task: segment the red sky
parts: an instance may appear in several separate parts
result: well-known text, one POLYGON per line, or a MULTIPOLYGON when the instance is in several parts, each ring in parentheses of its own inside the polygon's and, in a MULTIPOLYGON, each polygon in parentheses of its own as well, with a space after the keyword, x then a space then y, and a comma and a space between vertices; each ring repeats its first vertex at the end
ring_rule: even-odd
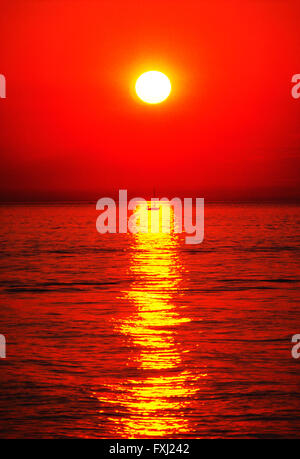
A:
POLYGON ((7 79, 7 99, 0 99, 0 192, 2 200, 96 199, 122 188, 128 189, 133 195, 146 196, 155 186, 160 195, 197 196, 209 199, 299 199, 300 131, 300 100, 291 98, 292 76, 300 71, 300 4, 298 0, 247 0, 243 1, 155 0, 150 1, 124 0, 91 1, 87 0, 2 0, 0 6, 0 71, 7 79), (135 80, 142 72, 153 69, 165 72, 172 82, 173 90, 166 103, 152 106, 138 101, 133 91, 135 80))

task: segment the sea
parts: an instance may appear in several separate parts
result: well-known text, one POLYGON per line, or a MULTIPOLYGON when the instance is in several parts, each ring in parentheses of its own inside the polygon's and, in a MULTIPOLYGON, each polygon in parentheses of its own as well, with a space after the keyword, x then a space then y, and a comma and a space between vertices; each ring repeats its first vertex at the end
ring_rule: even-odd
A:
POLYGON ((0 332, 6 338, 6 358, 0 359, 0 438, 167 438, 300 438, 300 360, 292 357, 292 337, 300 332, 300 207, 295 204, 265 203, 205 203, 204 239, 201 244, 187 245, 184 234, 159 232, 153 233, 100 234, 96 229, 97 210, 94 202, 80 203, 4 204, 0 207, 0 332))

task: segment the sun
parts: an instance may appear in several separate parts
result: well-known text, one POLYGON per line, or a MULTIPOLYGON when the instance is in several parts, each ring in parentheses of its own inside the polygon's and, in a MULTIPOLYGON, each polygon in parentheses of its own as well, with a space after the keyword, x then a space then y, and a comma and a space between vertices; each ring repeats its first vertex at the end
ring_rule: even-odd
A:
POLYGON ((150 104, 157 104, 162 102, 167 99, 171 91, 171 83, 169 79, 166 75, 161 72, 157 71, 148 71, 139 76, 136 82, 135 89, 138 96, 143 102, 150 104))

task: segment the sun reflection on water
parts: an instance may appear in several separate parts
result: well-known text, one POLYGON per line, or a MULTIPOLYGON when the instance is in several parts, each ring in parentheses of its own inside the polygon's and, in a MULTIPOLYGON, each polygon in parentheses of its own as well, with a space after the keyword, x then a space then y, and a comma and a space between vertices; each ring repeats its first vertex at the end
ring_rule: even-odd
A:
MULTIPOLYGON (((97 397, 102 403, 115 405, 115 415, 108 418, 114 427, 115 436, 122 438, 171 437, 189 433, 188 421, 184 413, 189 407, 192 398, 198 390, 197 380, 207 375, 192 375, 183 364, 183 356, 186 351, 180 342, 180 327, 191 320, 180 311, 178 299, 181 294, 182 277, 185 271, 180 259, 178 236, 173 231, 169 234, 162 231, 164 221, 160 221, 160 232, 138 233, 132 235, 130 267, 134 280, 128 289, 122 292, 123 299, 129 302, 131 314, 115 321, 114 326, 129 341, 132 352, 127 353, 130 367, 134 366, 137 370, 138 377, 129 379, 119 384, 108 385, 110 397, 97 397)), ((150 209, 149 214, 160 211, 150 209)))

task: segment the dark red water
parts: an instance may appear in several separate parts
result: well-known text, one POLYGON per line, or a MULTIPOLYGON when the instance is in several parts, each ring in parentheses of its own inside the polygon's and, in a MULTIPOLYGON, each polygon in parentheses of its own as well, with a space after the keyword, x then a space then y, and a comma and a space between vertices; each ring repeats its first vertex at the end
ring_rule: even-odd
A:
POLYGON ((299 232, 300 216, 299 207, 274 205, 210 205, 205 207, 205 241, 199 246, 185 245, 184 235, 152 234, 99 235, 94 225, 98 215, 93 204, 82 205, 6 206, 0 208, 1 280, 0 299, 1 308, 0 331, 7 339, 7 359, 0 359, 0 436, 5 437, 172 438, 259 437, 300 437, 300 361, 291 357, 291 337, 300 331, 299 292, 299 232))

